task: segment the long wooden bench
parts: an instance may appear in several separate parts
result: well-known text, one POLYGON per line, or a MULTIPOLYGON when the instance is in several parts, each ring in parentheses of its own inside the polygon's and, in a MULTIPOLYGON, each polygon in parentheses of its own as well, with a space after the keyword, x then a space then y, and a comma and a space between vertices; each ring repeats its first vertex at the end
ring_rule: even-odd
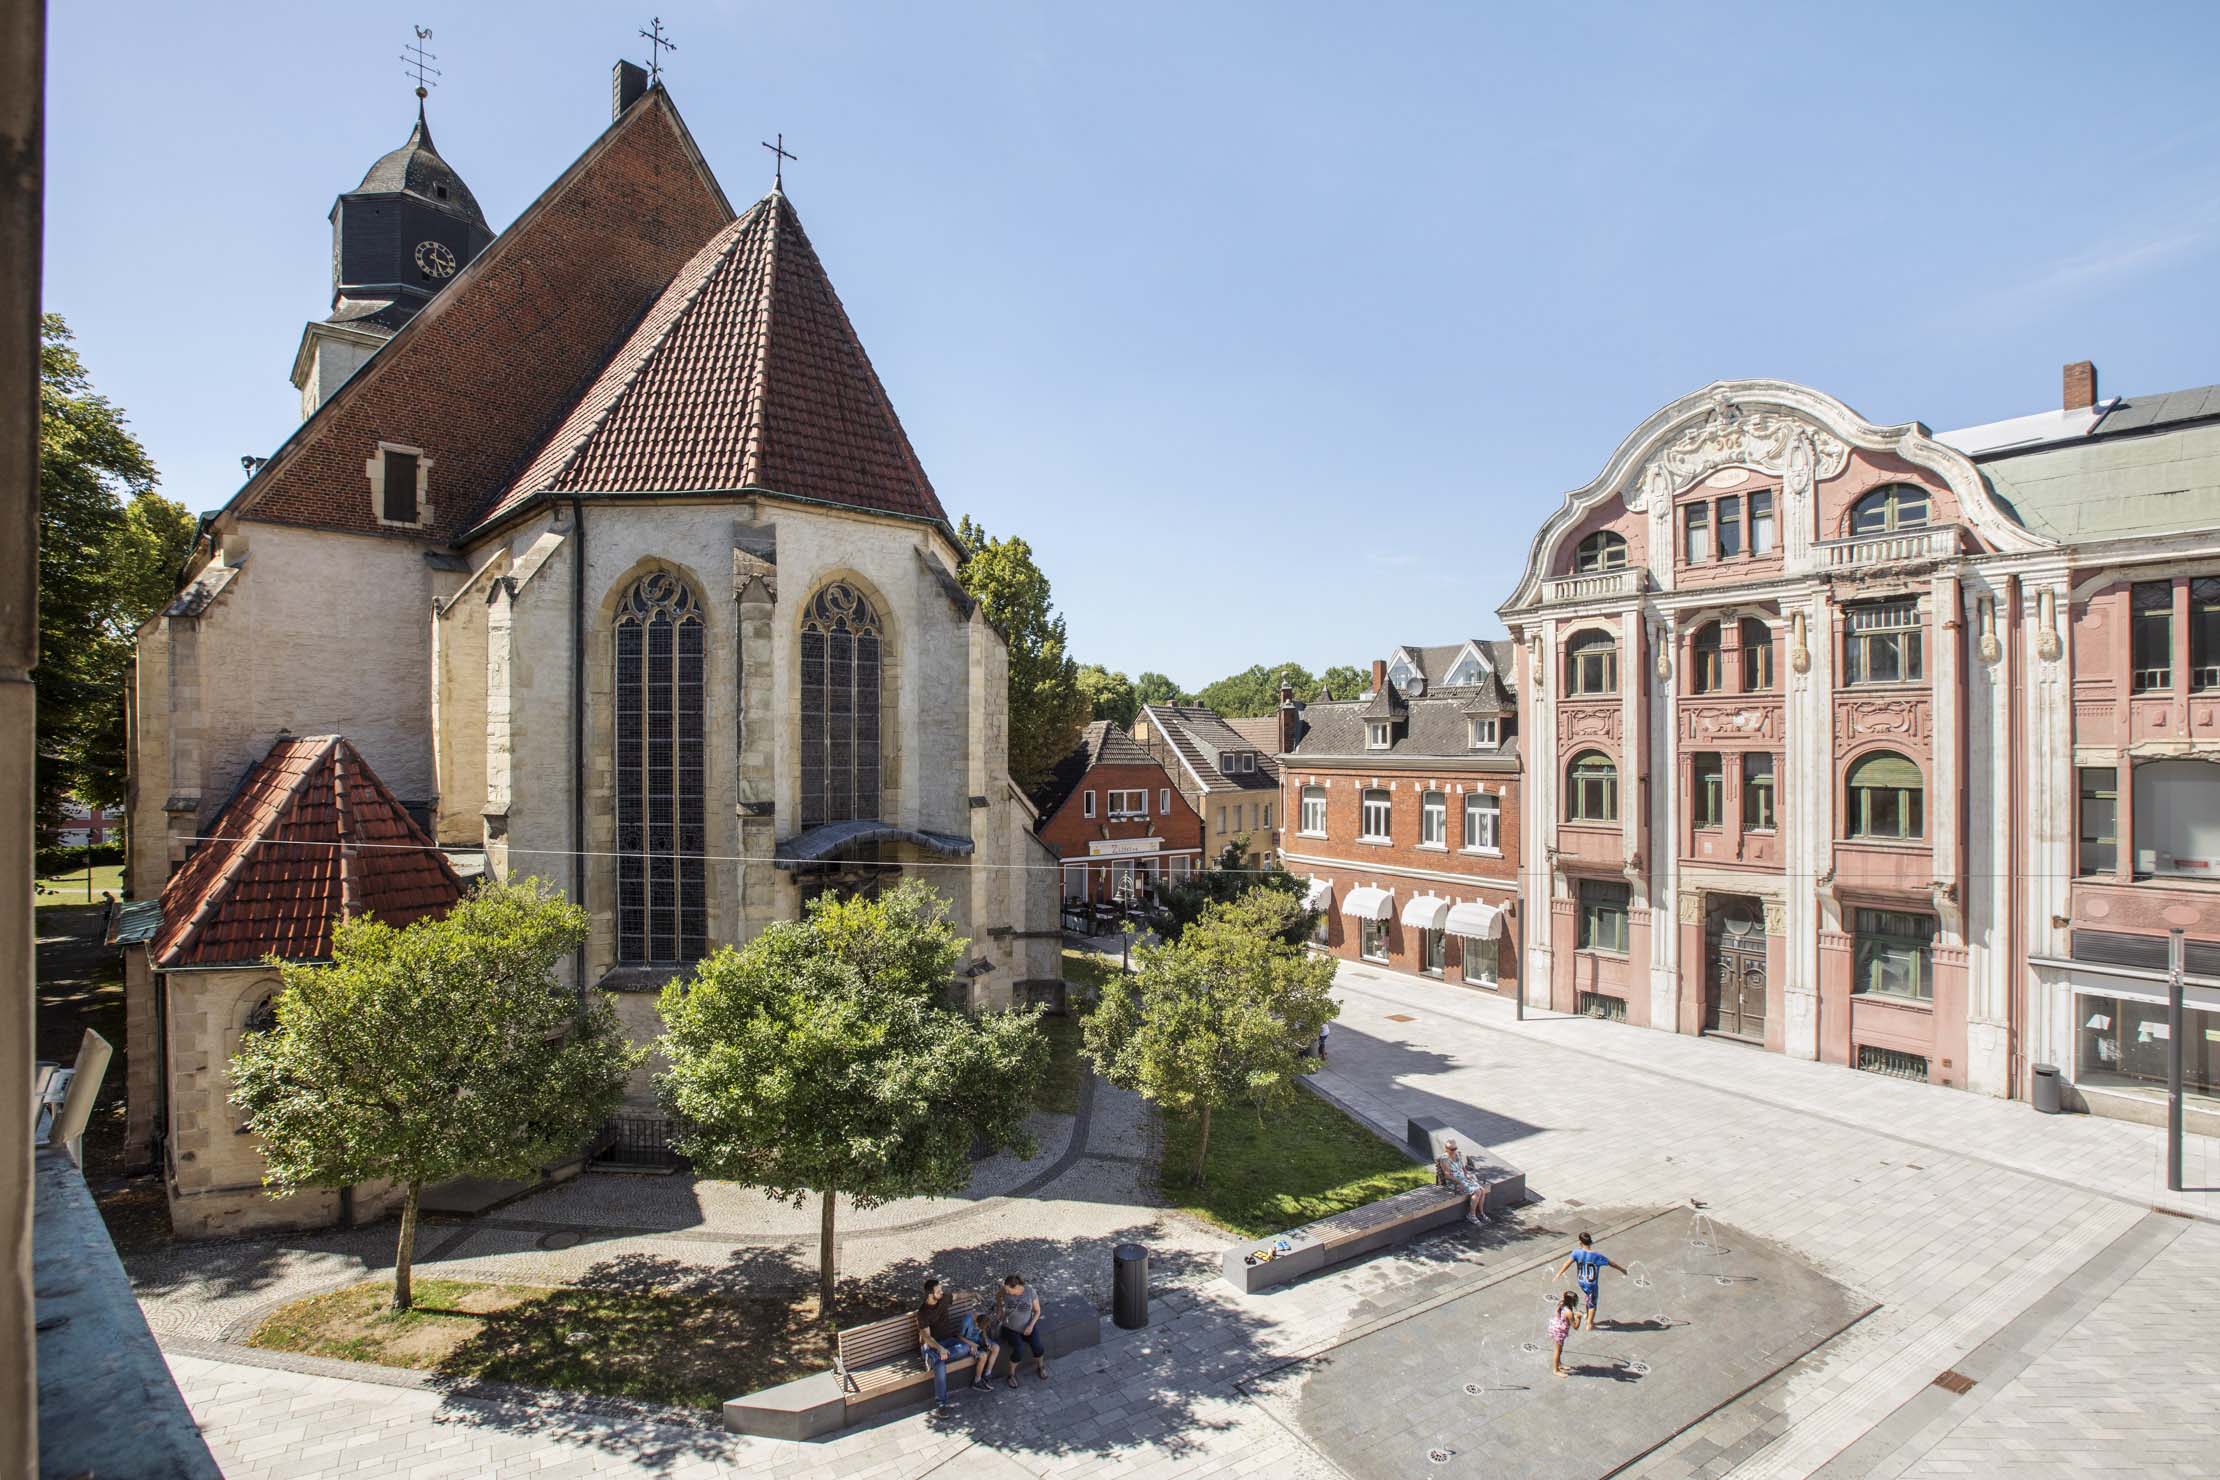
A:
MULTIPOLYGON (((887 1398, 890 1407, 912 1388, 930 1388, 931 1373, 922 1356, 915 1313, 911 1312, 838 1332, 835 1372, 841 1383, 844 1400, 852 1408, 876 1405, 874 1399, 887 1398)), ((951 1318, 959 1328, 966 1315, 977 1319, 983 1332, 985 1309, 979 1298, 972 1292, 954 1292, 948 1296, 951 1318)), ((950 1385, 969 1379, 977 1356, 966 1356, 945 1364, 950 1385)))

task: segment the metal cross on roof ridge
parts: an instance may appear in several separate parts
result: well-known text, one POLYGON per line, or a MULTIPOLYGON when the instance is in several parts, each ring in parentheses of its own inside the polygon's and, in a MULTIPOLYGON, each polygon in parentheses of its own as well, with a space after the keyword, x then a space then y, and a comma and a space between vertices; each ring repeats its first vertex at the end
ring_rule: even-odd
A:
POLYGON ((774 190, 783 190, 783 178, 782 173, 783 163, 788 160, 798 160, 798 156, 783 149, 783 132, 775 135, 776 143, 763 141, 761 146, 774 153, 774 190))
POLYGON ((637 34, 651 41, 650 83, 656 83, 660 77, 660 55, 664 50, 675 51, 677 46, 662 29, 659 15, 651 20, 651 29, 643 29, 637 34))
POLYGON ((429 28, 413 25, 415 40, 405 48, 401 56, 407 75, 413 76, 416 82, 416 95, 421 101, 428 96, 428 86, 438 85, 435 79, 443 75, 439 69, 430 65, 437 57, 425 48, 424 43, 432 38, 434 32, 429 28))

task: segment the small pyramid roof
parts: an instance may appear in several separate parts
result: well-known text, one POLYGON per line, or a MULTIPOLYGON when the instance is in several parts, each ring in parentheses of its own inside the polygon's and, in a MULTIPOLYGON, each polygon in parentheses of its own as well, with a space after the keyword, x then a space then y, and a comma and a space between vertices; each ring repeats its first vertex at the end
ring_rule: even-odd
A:
POLYGON ((546 492, 649 493, 753 490, 946 522, 945 513, 790 201, 776 189, 709 240, 659 295, 633 333, 481 522, 494 521, 535 494, 546 492))
POLYGON ((396 926, 443 912, 460 899, 464 885, 446 858, 343 736, 281 737, 214 819, 195 851, 162 890, 162 929, 153 944, 153 961, 160 967, 248 965, 273 955, 288 960, 317 960, 329 957, 334 929, 342 919, 368 913, 396 926))

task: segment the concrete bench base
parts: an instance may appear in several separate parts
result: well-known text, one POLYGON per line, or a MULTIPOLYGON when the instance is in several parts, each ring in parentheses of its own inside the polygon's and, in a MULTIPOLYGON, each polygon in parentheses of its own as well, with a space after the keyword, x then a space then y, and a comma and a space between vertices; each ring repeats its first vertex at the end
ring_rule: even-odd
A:
POLYGON ((1484 1205, 1489 1214, 1523 1205, 1528 1199, 1524 1171, 1506 1161, 1473 1137, 1465 1135, 1438 1118, 1428 1116, 1407 1119, 1407 1141, 1413 1153, 1431 1165, 1442 1153, 1442 1147, 1449 1140, 1457 1140, 1461 1158, 1469 1157, 1475 1164, 1480 1175, 1491 1184, 1484 1205))
MULTIPOLYGON (((724 1427, 729 1432, 800 1441, 820 1438, 894 1410, 931 1400, 931 1374, 918 1357, 913 1378, 863 1395, 848 1394, 834 1372, 818 1373, 724 1403, 722 1409, 724 1427)), ((1037 1333, 1051 1362, 1100 1343, 1100 1315, 1083 1296, 1061 1296, 1044 1299, 1037 1333)), ((959 1388, 973 1377, 973 1358, 949 1364, 950 1387, 959 1388)), ((996 1373, 1007 1372, 998 1358, 996 1373)))

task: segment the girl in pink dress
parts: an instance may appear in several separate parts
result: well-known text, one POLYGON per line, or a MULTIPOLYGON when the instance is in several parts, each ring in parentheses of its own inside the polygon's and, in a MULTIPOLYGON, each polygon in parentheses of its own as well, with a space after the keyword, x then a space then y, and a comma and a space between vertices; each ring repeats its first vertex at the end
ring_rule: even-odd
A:
POLYGON ((1562 1362, 1563 1347, 1579 1309, 1579 1298, 1573 1291, 1564 1291, 1560 1304, 1552 1311, 1549 1330, 1552 1347, 1552 1374, 1559 1377, 1570 1375, 1562 1362))

